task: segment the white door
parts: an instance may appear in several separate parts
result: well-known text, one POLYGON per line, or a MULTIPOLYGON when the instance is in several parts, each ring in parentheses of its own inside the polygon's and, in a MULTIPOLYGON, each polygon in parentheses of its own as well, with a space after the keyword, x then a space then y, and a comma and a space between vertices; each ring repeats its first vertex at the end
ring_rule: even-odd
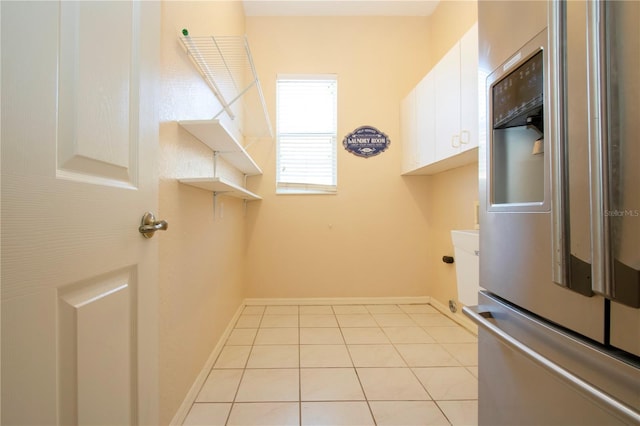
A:
POLYGON ((2 424, 157 424, 157 239, 144 239, 137 230, 143 212, 157 208, 156 152, 158 141, 157 101, 160 11, 159 2, 1 2, 2 58, 2 359, 2 424))

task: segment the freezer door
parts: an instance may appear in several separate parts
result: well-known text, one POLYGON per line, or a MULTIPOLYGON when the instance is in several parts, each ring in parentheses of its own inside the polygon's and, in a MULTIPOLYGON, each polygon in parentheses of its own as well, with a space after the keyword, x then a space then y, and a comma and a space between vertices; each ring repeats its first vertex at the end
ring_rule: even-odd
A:
POLYGON ((600 20, 604 22, 604 60, 606 67, 605 81, 601 83, 607 96, 608 124, 606 131, 608 166, 608 208, 604 212, 610 231, 609 241, 611 256, 611 323, 610 340, 612 345, 640 356, 640 169, 638 161, 640 157, 640 26, 640 2, 633 1, 603 3, 600 20))
POLYGON ((512 425, 516 424, 541 425, 601 425, 640 424, 640 365, 629 360, 617 358, 603 347, 575 335, 521 310, 485 292, 481 292, 478 307, 465 307, 464 312, 479 325, 479 425, 512 425))

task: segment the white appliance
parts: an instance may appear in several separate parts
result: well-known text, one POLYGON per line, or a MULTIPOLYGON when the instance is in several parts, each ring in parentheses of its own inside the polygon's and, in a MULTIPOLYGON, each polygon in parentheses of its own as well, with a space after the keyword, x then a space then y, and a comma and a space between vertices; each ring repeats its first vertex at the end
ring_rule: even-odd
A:
POLYGON ((484 425, 589 425, 640 424, 640 25, 640 1, 554 1, 478 1, 480 68, 491 72, 487 82, 488 140, 480 146, 480 286, 487 290, 480 292, 478 305, 462 309, 479 325, 479 424, 484 425))
POLYGON ((478 301, 479 281, 479 230, 451 230, 451 236, 454 250, 458 300, 466 306, 477 305, 478 301))

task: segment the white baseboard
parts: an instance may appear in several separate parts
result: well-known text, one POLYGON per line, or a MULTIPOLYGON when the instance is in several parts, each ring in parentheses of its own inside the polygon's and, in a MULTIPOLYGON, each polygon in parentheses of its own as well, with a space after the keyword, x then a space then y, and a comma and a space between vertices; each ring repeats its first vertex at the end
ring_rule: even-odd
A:
POLYGON ((244 300, 244 304, 248 306, 255 305, 346 305, 362 304, 364 305, 387 304, 428 304, 431 298, 427 296, 417 296, 415 297, 351 297, 317 298, 249 298, 244 300))
POLYGON ((225 330, 218 341, 202 369, 187 394, 170 423, 170 426, 178 426, 182 425, 191 408, 192 405, 195 401, 202 386, 206 380, 218 356, 222 350, 227 339, 231 333, 236 323, 244 308, 245 304, 241 303, 231 320, 229 322, 225 330))
POLYGON ((437 300, 431 297, 430 305, 439 311, 471 332, 476 335, 478 334, 477 326, 469 319, 462 313, 460 308, 455 314, 450 311, 448 307, 444 305, 437 300))

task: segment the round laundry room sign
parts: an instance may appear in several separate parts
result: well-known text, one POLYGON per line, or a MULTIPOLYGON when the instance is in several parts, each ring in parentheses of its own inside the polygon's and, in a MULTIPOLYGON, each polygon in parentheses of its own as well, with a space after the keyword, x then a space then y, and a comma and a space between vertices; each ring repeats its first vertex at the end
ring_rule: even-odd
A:
POLYGON ((390 144, 390 140, 387 135, 374 127, 370 126, 362 126, 345 136, 343 140, 343 144, 346 150, 358 156, 368 158, 379 154, 386 150, 390 144))

